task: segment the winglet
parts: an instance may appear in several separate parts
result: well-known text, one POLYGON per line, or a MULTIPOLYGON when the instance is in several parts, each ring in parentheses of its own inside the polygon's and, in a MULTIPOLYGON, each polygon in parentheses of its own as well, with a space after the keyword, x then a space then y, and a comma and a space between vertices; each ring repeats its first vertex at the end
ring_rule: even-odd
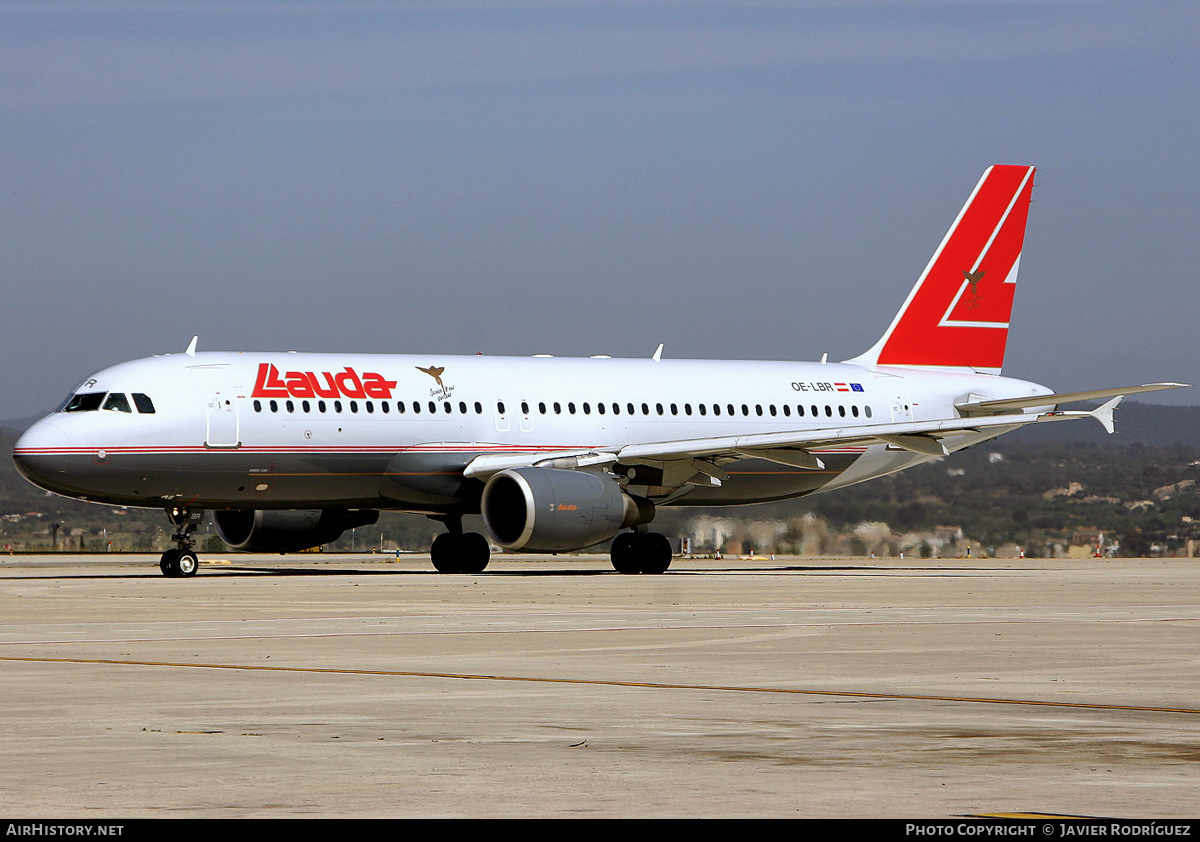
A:
POLYGON ((185 349, 185 354, 189 356, 195 356, 198 340, 198 336, 193 336, 186 350, 185 349))

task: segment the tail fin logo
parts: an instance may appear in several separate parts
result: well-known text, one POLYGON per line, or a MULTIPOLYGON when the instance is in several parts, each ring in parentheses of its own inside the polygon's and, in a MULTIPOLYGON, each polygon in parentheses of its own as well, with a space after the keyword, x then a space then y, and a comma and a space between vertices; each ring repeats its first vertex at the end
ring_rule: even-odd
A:
POLYGON ((973 273, 965 271, 962 273, 970 285, 972 295, 972 299, 968 306, 970 309, 974 309, 979 305, 980 301, 978 291, 978 285, 985 275, 984 271, 981 270, 973 273))
POLYGON ((1002 367, 1035 170, 1027 166, 996 165, 986 171, 886 333, 871 351, 855 360, 866 364, 968 368, 998 373, 1002 367))

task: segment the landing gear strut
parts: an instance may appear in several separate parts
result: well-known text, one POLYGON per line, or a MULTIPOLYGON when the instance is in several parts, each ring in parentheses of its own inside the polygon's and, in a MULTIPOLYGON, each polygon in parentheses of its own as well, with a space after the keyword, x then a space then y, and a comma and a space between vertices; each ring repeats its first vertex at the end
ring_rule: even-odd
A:
POLYGON ((176 548, 168 550, 162 554, 159 567, 165 577, 193 577, 198 569, 198 557, 193 549, 195 543, 191 536, 203 520, 204 513, 203 509, 192 509, 186 506, 166 508, 167 515, 175 529, 171 539, 176 543, 176 548))
POLYGON ((430 552, 432 562, 436 570, 443 573, 466 573, 475 574, 483 572, 490 559, 490 547, 485 537, 478 533, 463 533, 462 528, 462 515, 457 515, 429 516, 445 524, 448 531, 438 536, 432 543, 430 552))
POLYGON ((611 561, 616 572, 627 574, 641 573, 650 574, 662 574, 668 569, 672 558, 672 549, 669 541, 662 533, 648 532, 640 532, 634 531, 619 534, 613 541, 611 548, 611 561))

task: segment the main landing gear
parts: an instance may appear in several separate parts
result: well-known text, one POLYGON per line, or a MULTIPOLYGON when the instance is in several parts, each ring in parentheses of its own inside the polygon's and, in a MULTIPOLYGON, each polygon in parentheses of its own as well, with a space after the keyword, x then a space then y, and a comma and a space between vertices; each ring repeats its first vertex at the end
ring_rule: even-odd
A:
POLYGON ((639 532, 635 531, 620 533, 613 541, 611 547, 611 560, 614 568, 618 573, 629 574, 639 573, 650 574, 662 574, 668 569, 672 558, 672 549, 669 541, 662 533, 648 532, 639 532))
POLYGON ((490 559, 490 547, 485 537, 478 533, 463 533, 462 528, 462 515, 430 516, 445 524, 449 531, 438 536, 432 543, 430 552, 432 562, 436 570, 442 573, 463 573, 476 574, 484 571, 490 559))
POLYGON ((198 557, 193 548, 195 543, 191 536, 203 520, 204 513, 202 509, 192 509, 186 506, 166 508, 167 515, 175 529, 172 539, 176 544, 176 548, 168 550, 161 555, 160 568, 165 577, 191 577, 197 574, 199 564, 198 557))

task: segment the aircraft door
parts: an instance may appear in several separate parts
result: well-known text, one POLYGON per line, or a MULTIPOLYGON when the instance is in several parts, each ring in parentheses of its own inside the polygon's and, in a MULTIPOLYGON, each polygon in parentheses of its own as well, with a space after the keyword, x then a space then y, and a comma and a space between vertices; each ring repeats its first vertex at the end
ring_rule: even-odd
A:
POLYGON ((892 421, 896 423, 911 422, 913 418, 911 403, 905 383, 901 377, 888 375, 879 377, 877 381, 884 396, 888 399, 890 406, 892 421))
POLYGON ((498 432, 508 432, 510 428, 510 420, 507 412, 507 408, 502 400, 497 402, 496 406, 495 425, 498 432))
POLYGON ((236 448, 240 446, 240 428, 236 401, 231 397, 218 392, 210 397, 206 409, 207 430, 205 446, 212 448, 236 448))

